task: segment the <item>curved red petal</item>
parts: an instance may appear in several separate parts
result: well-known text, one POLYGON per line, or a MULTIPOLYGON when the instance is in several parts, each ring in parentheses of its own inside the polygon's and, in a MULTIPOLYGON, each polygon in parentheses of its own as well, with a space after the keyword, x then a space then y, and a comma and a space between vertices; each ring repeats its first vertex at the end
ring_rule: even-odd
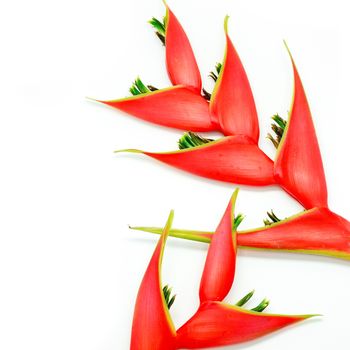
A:
POLYGON ((224 299, 230 290, 235 276, 236 258, 236 232, 233 227, 234 213, 234 207, 238 191, 236 190, 233 195, 219 224, 211 240, 201 280, 199 294, 201 303, 207 301, 220 301, 224 299))
POLYGON ((236 344, 256 339, 287 326, 301 321, 312 316, 302 315, 292 316, 272 315, 249 311, 233 306, 218 302, 208 302, 202 304, 195 315, 180 328, 177 332, 177 340, 179 348, 193 349, 236 344))
POLYGON ((149 264, 140 286, 136 302, 132 328, 131 345, 130 350, 154 350, 175 349, 175 345, 174 341, 176 334, 174 327, 170 318, 169 313, 164 298, 161 286, 161 280, 160 271, 164 247, 166 240, 172 221, 173 213, 171 213, 167 223, 149 264))
POLYGON ((116 108, 146 121, 160 125, 188 131, 212 131, 217 129, 212 123, 210 118, 208 104, 201 96, 183 86, 178 86, 170 88, 155 91, 150 93, 142 94, 118 100, 104 101, 98 101, 110 106, 116 108))
POLYGON ((167 164, 194 174, 211 179, 239 184, 258 186, 270 185, 275 183, 273 175, 273 162, 260 150, 256 144, 249 139, 243 136, 231 136, 193 148, 177 151, 165 153, 155 153, 136 150, 122 150, 130 152, 142 153, 167 164))
POLYGON ((166 62, 168 74, 171 81, 174 85, 183 85, 189 87, 199 94, 201 93, 202 82, 199 70, 191 45, 187 36, 179 21, 167 5, 166 26, 166 62))
POLYGON ((226 53, 219 77, 216 84, 210 103, 210 109, 213 120, 219 123, 225 135, 245 135, 249 137, 257 144, 259 137, 259 126, 256 108, 250 85, 246 73, 239 57, 227 33, 227 24, 228 16, 225 20, 226 44, 226 53))
POLYGON ((238 245, 252 248, 275 249, 302 252, 321 255, 327 255, 341 258, 350 259, 350 224, 348 221, 326 208, 316 208, 263 228, 248 231, 237 235, 238 245))
POLYGON ((327 188, 321 155, 309 107, 302 83, 291 55, 294 75, 294 99, 286 130, 285 131, 279 147, 275 164, 275 174, 276 180, 283 188, 300 202, 305 208, 309 209, 315 207, 327 207, 327 188))

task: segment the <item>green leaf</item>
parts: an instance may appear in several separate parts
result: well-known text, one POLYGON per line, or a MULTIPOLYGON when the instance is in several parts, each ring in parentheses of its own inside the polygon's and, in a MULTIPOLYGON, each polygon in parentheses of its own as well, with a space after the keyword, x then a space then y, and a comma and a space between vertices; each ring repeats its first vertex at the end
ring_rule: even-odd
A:
POLYGON ((220 74, 222 67, 222 63, 218 62, 217 63, 215 67, 218 75, 220 74))
MULTIPOLYGON (((214 82, 216 82, 220 73, 220 72, 222 68, 222 64, 218 62, 215 66, 215 72, 213 71, 210 72, 208 76, 214 80, 214 82)), ((202 88, 202 95, 206 100, 210 101, 211 97, 212 94, 208 92, 205 88, 202 88)))
POLYGON ((237 304, 235 305, 240 307, 244 305, 250 300, 253 295, 255 291, 253 290, 250 292, 241 299, 236 303, 237 304))
POLYGON ((166 33, 165 24, 165 19, 164 17, 163 22, 159 21, 157 18, 153 17, 149 22, 153 27, 156 31, 155 33, 162 43, 165 45, 165 37, 166 33))
POLYGON ((137 95, 141 94, 139 90, 133 85, 132 85, 129 90, 132 95, 137 95))
POLYGON ((176 295, 173 295, 171 299, 169 300, 168 305, 168 309, 170 309, 174 302, 176 297, 176 295))
POLYGON ((234 228, 236 231, 238 227, 244 219, 246 217, 243 214, 239 213, 234 219, 234 228))
POLYGON ((277 114, 272 117, 272 118, 279 126, 281 128, 284 130, 287 124, 287 121, 282 118, 277 114))
POLYGON ((271 124, 271 128, 275 135, 274 137, 272 134, 268 133, 267 137, 273 144, 276 149, 277 149, 281 140, 287 124, 287 121, 282 118, 277 114, 275 114, 271 119, 275 122, 271 124))
MULTIPOLYGON (((252 309, 250 310, 257 312, 261 312, 265 310, 269 304, 270 303, 268 299, 264 298, 260 303, 259 305, 252 309)), ((236 303, 236 306, 241 307, 245 305, 252 297, 255 291, 253 290, 247 294, 241 299, 236 303)))
POLYGON ((167 285, 163 287, 163 293, 165 301, 167 305, 168 309, 170 309, 174 302, 176 297, 176 295, 171 296, 172 288, 171 288, 167 285))
POLYGON ((138 89, 141 93, 147 93, 151 91, 143 84, 143 83, 139 77, 137 77, 134 84, 135 84, 138 89))
POLYGON ((212 71, 209 73, 209 77, 211 77, 214 81, 215 82, 216 82, 218 78, 218 74, 219 75, 222 68, 222 64, 219 62, 217 63, 216 63, 215 67, 215 71, 216 72, 212 71))
POLYGON ((257 312, 261 312, 265 310, 269 304, 271 302, 265 298, 264 298, 259 305, 252 309, 250 310, 257 312))
POLYGON ((157 18, 153 17, 149 22, 154 28, 154 29, 160 33, 160 34, 165 35, 165 28, 164 19, 163 22, 159 21, 157 18))
POLYGON ((185 149, 187 149, 199 146, 214 141, 213 139, 207 139, 200 136, 192 132, 187 132, 179 139, 178 144, 180 150, 185 149))
POLYGON ((147 85, 147 86, 143 83, 139 77, 137 77, 133 83, 129 90, 132 95, 138 95, 142 94, 147 93, 158 90, 158 89, 151 85, 147 85))
POLYGON ((263 221, 266 227, 267 226, 268 226, 275 223, 282 221, 283 220, 278 217, 277 217, 273 211, 272 209, 271 212, 267 212, 267 214, 268 218, 264 219, 263 221))

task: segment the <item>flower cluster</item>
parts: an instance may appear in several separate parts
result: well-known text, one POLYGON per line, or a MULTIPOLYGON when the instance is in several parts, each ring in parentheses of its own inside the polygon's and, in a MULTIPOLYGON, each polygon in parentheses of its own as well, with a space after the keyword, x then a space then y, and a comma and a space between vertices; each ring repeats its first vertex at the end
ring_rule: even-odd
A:
POLYGON ((287 121, 277 115, 273 116, 272 133, 267 137, 277 149, 276 160, 272 160, 258 147, 259 129, 257 110, 249 82, 241 60, 228 34, 228 16, 224 22, 226 49, 222 63, 218 63, 210 76, 215 82, 214 91, 210 93, 204 89, 195 56, 187 36, 179 21, 165 2, 166 15, 162 21, 152 17, 150 24, 155 28, 157 36, 165 47, 167 72, 173 86, 161 89, 143 83, 140 77, 136 79, 130 89, 131 97, 108 101, 98 101, 144 120, 163 126, 179 129, 186 132, 178 142, 179 150, 159 153, 130 149, 115 152, 127 152, 140 153, 182 170, 210 179, 253 186, 278 185, 303 205, 305 211, 294 216, 281 220, 271 211, 261 228, 237 232, 237 228, 244 217, 240 214, 234 217, 234 207, 237 195, 236 189, 215 232, 175 229, 171 228, 173 211, 170 215, 165 228, 151 227, 133 227, 133 229, 160 234, 160 239, 142 281, 137 298, 132 329, 131 350, 160 350, 190 348, 201 348, 239 343, 257 338, 289 325, 303 320, 314 315, 271 315, 261 313, 268 305, 266 298, 251 311, 242 308, 254 293, 249 293, 235 305, 229 305, 223 302, 233 283, 236 263, 236 247, 243 247, 288 251, 350 259, 350 222, 328 209, 327 188, 321 155, 306 95, 292 55, 286 45, 292 63, 294 86, 292 106, 287 121), (210 243, 199 290, 199 309, 183 326, 176 331, 171 319, 169 310, 175 299, 167 285, 163 287, 161 281, 161 265, 164 247, 168 235, 180 238, 210 243), (216 140, 206 138, 196 132, 220 131, 224 136, 216 140))
MULTIPOLYGON (((253 229, 238 235, 238 245, 247 247, 282 250, 331 256, 350 260, 350 222, 328 209, 327 188, 321 155, 310 111, 304 89, 293 58, 288 50, 291 59, 294 77, 294 86, 292 106, 287 122, 277 115, 273 117, 274 123, 272 128, 276 134, 276 139, 270 133, 269 137, 277 148, 276 160, 272 161, 258 146, 259 130, 256 108, 248 79, 238 55, 227 33, 227 16, 225 20, 226 50, 222 65, 217 66, 217 75, 212 71, 216 84, 209 103, 204 100, 208 93, 201 95, 201 81, 195 59, 189 42, 182 28, 172 12, 167 9, 165 37, 167 66, 172 83, 182 84, 166 89, 137 95, 126 99, 106 102, 112 106, 161 125, 191 130, 178 141, 180 150, 162 153, 149 152, 131 149, 121 151, 141 153, 177 168, 211 179, 233 183, 254 186, 278 185, 303 205, 306 211, 263 228, 253 229), (203 126, 202 131, 219 130, 226 136, 214 141, 198 136, 192 132, 200 129, 199 125, 203 126), (182 44, 181 49, 177 43, 180 36, 182 44), (207 128, 209 119, 212 127, 207 128), (173 58, 178 64, 172 64, 173 58)), ((202 234, 191 230, 190 239, 201 239, 202 234)), ((177 234, 181 231, 181 237, 186 238, 186 230, 176 230, 177 234)))
POLYGON ((229 292, 234 281, 236 262, 236 233, 234 213, 234 209, 237 193, 237 189, 232 197, 222 218, 211 240, 206 259, 199 289, 199 308, 191 318, 176 331, 170 316, 168 302, 170 293, 167 286, 162 289, 161 280, 161 264, 165 243, 170 230, 173 218, 173 212, 171 212, 144 276, 137 296, 132 329, 131 350, 157 350, 196 349, 224 345, 235 344, 255 339, 268 334, 292 324, 302 321, 316 315, 285 315, 265 314, 261 312, 267 307, 269 302, 265 299, 256 307, 250 310, 242 308, 252 296, 253 292, 249 293, 234 305, 230 305, 222 301, 229 292))

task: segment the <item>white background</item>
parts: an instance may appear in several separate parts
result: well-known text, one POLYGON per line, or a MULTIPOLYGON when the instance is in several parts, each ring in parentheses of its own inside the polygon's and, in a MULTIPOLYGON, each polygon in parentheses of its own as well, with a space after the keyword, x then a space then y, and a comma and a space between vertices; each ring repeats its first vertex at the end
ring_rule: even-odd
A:
MULTIPOLYGON (((171 208, 175 209, 174 227, 214 230, 235 186, 192 176, 138 155, 114 155, 113 150, 131 147, 152 150, 174 150, 181 132, 155 126, 132 118, 115 110, 87 101, 84 96, 106 99, 126 96, 132 80, 139 74, 145 82, 160 87, 169 86, 164 63, 164 50, 147 22, 152 16, 160 17, 165 13, 161 0, 39 1, 13 1, 1 2, 0 9, 1 54, 0 59, 0 349, 128 350, 134 302, 138 287, 156 243, 157 237, 128 230, 128 225, 163 225, 171 208)), ((223 18, 230 13, 229 31, 244 63, 255 95, 261 130, 261 146, 272 158, 275 151, 266 139, 271 115, 277 112, 285 117, 290 104, 292 85, 291 65, 281 39, 286 39, 293 53, 306 89, 313 114, 327 175, 330 206, 335 212, 349 218, 349 80, 349 27, 347 1, 306 1, 248 0, 168 1, 189 35, 208 89, 213 87, 206 75, 222 57, 224 49, 223 18)), ((234 302, 252 289, 257 290, 251 306, 267 296, 272 302, 267 311, 281 313, 322 313, 324 318, 311 320, 260 340, 228 349, 349 349, 349 321, 350 263, 334 259, 279 253, 239 251, 235 285, 226 301, 234 302)), ((163 280, 174 288, 177 298, 171 313, 178 327, 194 312, 198 304, 197 293, 207 245, 169 239, 164 259, 163 280)), ((278 188, 255 189, 242 187, 236 208, 247 215, 241 228, 260 226, 267 210, 273 208, 282 218, 303 209, 278 188)))

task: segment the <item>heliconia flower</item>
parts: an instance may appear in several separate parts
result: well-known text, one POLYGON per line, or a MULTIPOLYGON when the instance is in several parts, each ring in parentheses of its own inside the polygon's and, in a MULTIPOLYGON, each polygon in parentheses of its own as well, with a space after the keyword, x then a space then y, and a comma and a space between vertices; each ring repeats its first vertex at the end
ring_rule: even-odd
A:
POLYGON ((211 114, 214 119, 221 127, 222 132, 226 135, 245 135, 251 138, 257 144, 259 137, 259 124, 254 100, 248 79, 246 73, 239 57, 228 35, 228 31, 227 27, 228 21, 228 16, 226 16, 224 24, 226 39, 226 50, 224 59, 210 102, 210 108, 211 114))
POLYGON ((104 101, 97 101, 105 104, 133 115, 143 120, 164 126, 187 130, 207 132, 216 130, 218 128, 211 122, 208 106, 208 102, 198 94, 184 86, 175 86, 167 88, 140 94, 134 96, 116 100, 104 101))
POLYGON ((201 280, 199 294, 201 303, 208 301, 222 301, 226 296, 230 290, 235 276, 236 254, 236 230, 233 225, 234 221, 234 208, 238 192, 236 189, 222 218, 220 223, 212 237, 207 256, 201 280))
POLYGON ((202 85, 201 78, 197 63, 191 46, 186 34, 178 20, 168 6, 164 1, 166 8, 166 15, 163 22, 153 18, 150 22, 157 30, 156 34, 166 46, 166 64, 169 77, 174 86, 163 89, 157 89, 152 86, 143 84, 138 77, 129 91, 135 96, 125 98, 107 101, 97 100, 97 101, 118 109, 144 120, 160 125, 179 129, 205 132, 218 130, 220 127, 211 121, 208 102, 201 94, 202 85))
POLYGON ((173 212, 171 212, 165 227, 152 257, 142 281, 137 297, 135 308, 132 328, 131 343, 130 350, 153 350, 176 349, 175 344, 176 332, 169 313, 168 308, 161 284, 161 266, 164 248, 168 234, 173 218, 173 212))
POLYGON ((250 310, 243 309, 243 307, 253 295, 254 291, 250 292, 234 305, 230 305, 221 302, 230 290, 234 279, 236 262, 236 228, 242 219, 239 215, 234 218, 234 208, 237 195, 237 189, 231 199, 218 227, 212 236, 202 276, 199 293, 200 297, 200 306, 196 313, 182 326, 175 333, 167 308, 170 292, 167 286, 162 290, 160 280, 160 269, 165 242, 170 229, 173 213, 171 213, 143 279, 136 302, 132 332, 131 349, 148 350, 166 350, 213 347, 214 346, 235 344, 255 339, 297 322, 301 321, 316 315, 297 315, 293 316, 283 315, 262 314, 263 310, 268 306, 269 302, 265 299, 256 307, 250 310))
MULTIPOLYGON (((162 153, 146 152, 135 150, 123 150, 131 152, 142 153, 165 163, 201 176, 217 180, 239 184, 262 186, 274 184, 273 163, 257 145, 259 130, 255 104, 247 77, 241 62, 227 34, 227 25, 228 17, 225 17, 225 26, 227 45, 225 57, 223 64, 216 67, 218 76, 213 72, 211 73, 216 83, 215 89, 210 102, 211 115, 215 117, 212 123, 219 123, 224 133, 233 135, 211 142, 191 133, 185 134, 179 142, 180 150, 175 152, 162 153), (183 143, 184 139, 191 140, 189 144, 183 143), (200 139, 199 143, 191 142, 200 139)), ((148 108, 143 108, 143 114, 148 108)), ((170 108, 179 108, 177 105, 170 108)), ((151 98, 153 93, 146 98, 151 98)), ((197 98, 204 100, 201 96, 197 98)), ((155 107, 152 103, 151 108, 155 107)))
POLYGON ((191 46, 188 38, 180 23, 165 1, 164 2, 166 7, 165 26, 165 37, 166 59, 166 64, 169 77, 173 85, 182 85, 192 89, 200 95, 202 87, 201 75, 191 46))
MULTIPOLYGON (((238 232, 237 239, 237 245, 241 248, 263 249, 320 255, 350 260, 350 224, 347 220, 325 208, 314 208, 282 220, 278 219, 273 213, 274 217, 271 221, 264 220, 266 226, 264 227, 238 232)), ((213 233, 208 231, 204 231, 172 229, 169 234, 175 237, 208 243, 211 241, 213 233)), ((133 229, 145 231, 153 233, 160 233, 160 229, 155 227, 133 227, 133 229)))
MULTIPOLYGON (((246 185, 261 186, 276 184, 280 186, 303 205, 307 209, 319 207, 328 207, 327 198, 327 188, 321 155, 310 111, 302 84, 291 54, 294 77, 294 90, 292 108, 287 122, 278 115, 273 116, 274 123, 271 127, 276 134, 276 139, 270 133, 268 137, 278 150, 274 164, 257 145, 252 133, 247 130, 245 135, 228 136, 215 141, 203 138, 193 133, 186 133, 179 141, 180 151, 160 153, 137 151, 168 164, 197 175, 220 181, 246 185), (271 165, 273 170, 271 175, 271 165)), ((221 101, 221 90, 227 90, 222 88, 228 77, 227 63, 230 50, 227 50, 226 60, 220 70, 216 88, 212 97, 211 104, 216 104, 219 110, 235 110, 228 97, 224 94, 221 101)), ((246 91, 246 99, 251 101, 251 110, 255 109, 248 81, 243 90, 246 91)), ((255 122, 246 122, 251 126, 251 130, 259 130, 254 127, 255 122)), ((217 122, 224 128, 223 119, 218 118, 217 122)), ((257 119, 252 111, 251 121, 257 119)), ((233 46, 230 51, 235 52, 233 46)), ((230 42, 228 38, 228 47, 230 42)), ((230 124, 232 128, 234 124, 230 124)))
POLYGON ((166 15, 163 22, 153 17, 150 22, 155 29, 158 37, 165 45, 166 53, 166 64, 169 77, 174 87, 158 89, 151 85, 145 85, 138 77, 130 89, 133 96, 109 101, 95 100, 118 109, 144 120, 160 125, 188 131, 204 132, 211 131, 220 131, 227 135, 245 135, 257 144, 259 133, 259 129, 256 110, 252 93, 244 68, 227 32, 227 26, 228 16, 225 20, 225 31, 227 44, 224 62, 216 66, 217 74, 211 71, 210 76, 217 81, 213 96, 203 88, 199 69, 191 46, 187 36, 179 21, 165 2, 166 10, 166 15), (210 109, 208 103, 210 99, 210 109))
POLYGON ((224 137, 216 141, 208 142, 201 140, 197 137, 190 134, 186 134, 184 139, 179 140, 181 150, 171 152, 157 153, 131 149, 121 150, 115 152, 124 152, 141 153, 148 156, 175 167, 192 173, 197 175, 216 180, 239 184, 243 184, 257 186, 263 186, 275 184, 273 173, 273 163, 259 148, 254 141, 247 137, 242 135, 224 137), (192 148, 191 144, 196 144, 197 140, 200 145, 192 148))
POLYGON ((234 280, 236 253, 236 229, 242 218, 234 217, 234 209, 238 191, 237 189, 233 195, 220 223, 211 240, 200 285, 200 306, 196 313, 182 326, 177 331, 177 347, 186 349, 203 348, 240 343, 258 338, 292 324, 313 316, 314 315, 301 315, 295 316, 262 314, 263 310, 268 306, 269 302, 265 299, 256 307, 250 311, 242 308, 251 297, 255 291, 250 292, 235 305, 230 305, 222 301, 230 290, 234 280))
MULTIPOLYGON (((240 234, 237 241, 240 246, 269 249, 279 249, 346 258, 349 258, 349 221, 328 210, 327 195, 327 189, 320 151, 310 111, 302 84, 293 59, 288 50, 292 62, 294 77, 294 90, 292 108, 287 122, 278 115, 273 116, 274 123, 272 128, 276 135, 275 139, 270 133, 268 137, 273 143, 277 149, 277 155, 274 163, 261 151, 251 137, 244 135, 228 136, 215 141, 201 137, 191 132, 185 134, 179 141, 179 151, 161 153, 145 152, 137 150, 125 150, 141 153, 178 168, 211 179, 247 185, 260 186, 278 184, 302 204, 308 211, 290 218, 270 227, 248 231, 244 236, 240 234), (284 234, 284 228, 288 228, 289 236, 284 234)), ((227 55, 223 66, 217 66, 217 75, 212 72, 213 78, 217 80, 218 87, 212 98, 214 102, 228 71, 225 66, 229 60, 227 55)), ((190 239, 201 240, 202 236, 192 231, 184 231, 190 239)), ((180 230, 178 234, 182 236, 184 232, 180 230)))
POLYGON ((201 304, 196 314, 177 331, 177 339, 179 348, 194 349, 236 344, 256 339, 271 333, 285 327, 312 317, 316 315, 302 315, 290 316, 271 314, 263 314, 258 312, 246 310, 239 307, 220 302, 213 302, 209 301, 201 304))
POLYGON ((243 247, 285 250, 295 252, 328 256, 350 260, 350 223, 345 219, 326 208, 314 208, 262 228, 241 232, 238 240, 239 244, 243 247))
POLYGON ((277 155, 275 163, 275 176, 276 180, 282 187, 302 204, 307 209, 315 207, 327 207, 327 188, 321 155, 310 111, 304 89, 293 59, 288 49, 293 66, 294 80, 294 98, 288 122, 277 151, 277 155))

